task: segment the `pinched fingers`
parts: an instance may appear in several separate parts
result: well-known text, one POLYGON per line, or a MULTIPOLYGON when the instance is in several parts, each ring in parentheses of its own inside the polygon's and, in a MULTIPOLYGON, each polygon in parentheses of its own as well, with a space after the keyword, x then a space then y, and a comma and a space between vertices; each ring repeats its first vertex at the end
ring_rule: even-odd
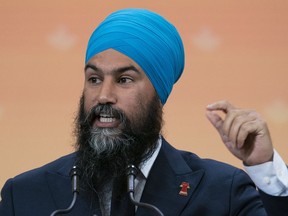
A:
POLYGON ((248 165, 253 165, 260 164, 265 162, 270 161, 273 156, 273 147, 268 127, 266 123, 256 111, 236 108, 228 102, 224 101, 220 101, 207 106, 207 117, 212 124, 217 130, 220 135, 222 140, 231 153, 238 158, 248 165), (219 112, 223 114, 225 115, 220 118, 219 112))
POLYGON ((218 131, 224 143, 231 148, 241 148, 243 147, 248 136, 252 136, 260 130, 261 124, 258 123, 262 121, 258 113, 252 110, 240 109, 235 107, 227 101, 220 101, 215 103, 214 103, 207 106, 207 111, 206 115, 209 120, 218 131), (215 111, 221 111, 226 114, 222 119, 215 111))

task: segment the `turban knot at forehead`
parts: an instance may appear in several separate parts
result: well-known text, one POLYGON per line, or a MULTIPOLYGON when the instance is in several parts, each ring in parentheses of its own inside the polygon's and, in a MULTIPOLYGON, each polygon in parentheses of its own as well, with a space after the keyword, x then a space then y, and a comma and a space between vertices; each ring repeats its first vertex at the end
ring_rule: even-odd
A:
POLYGON ((122 9, 111 14, 98 26, 92 34, 89 40, 86 52, 86 57, 85 62, 87 63, 90 58, 99 53, 110 48, 116 50, 134 60, 143 70, 153 85, 163 105, 165 104, 174 84, 180 77, 184 68, 184 50, 181 38, 175 27, 163 17, 151 11, 144 9, 122 9))

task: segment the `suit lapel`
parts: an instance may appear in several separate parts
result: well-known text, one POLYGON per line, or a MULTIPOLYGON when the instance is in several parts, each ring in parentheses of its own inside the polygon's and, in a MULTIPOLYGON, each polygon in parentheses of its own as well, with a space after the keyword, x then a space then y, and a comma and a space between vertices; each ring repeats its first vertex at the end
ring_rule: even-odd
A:
POLYGON ((71 155, 67 157, 66 155, 67 159, 63 161, 65 162, 58 167, 60 168, 51 171, 47 171, 46 173, 46 177, 47 183, 51 193, 52 198, 54 201, 56 210, 57 209, 61 208, 65 208, 69 205, 72 198, 71 185, 71 183, 69 175, 70 171, 73 166, 74 162, 74 157, 71 157, 71 155))
MULTIPOLYGON (((175 216, 180 215, 183 209, 192 196, 194 191, 199 183, 204 173, 203 170, 194 171, 188 166, 186 162, 183 158, 180 153, 171 146, 163 139, 162 147, 156 160, 151 170, 145 186, 141 200, 143 202, 155 205, 159 209, 161 210, 164 215, 171 215, 175 216), (179 194, 181 190, 182 194, 179 194)), ((139 207, 136 214, 138 216, 150 215, 152 211, 139 207)))
POLYGON ((54 201, 55 205, 55 209, 64 208, 68 207, 70 203, 69 203, 72 198, 71 185, 71 184, 69 176, 65 176, 54 173, 47 172, 46 175, 47 182, 51 193, 52 198, 54 201))
MULTIPOLYGON (((55 204, 54 206, 54 210, 59 209, 64 209, 69 206, 71 202, 73 197, 72 192, 72 188, 70 175, 70 171, 74 164, 75 158, 73 157, 68 159, 56 172, 46 172, 46 178, 49 189, 51 193, 51 196, 55 204)), ((77 200, 73 209, 70 215, 91 215, 95 214, 97 215, 101 215, 99 205, 97 200, 94 199, 98 196, 93 196, 93 194, 89 194, 83 191, 80 191, 77 200)))

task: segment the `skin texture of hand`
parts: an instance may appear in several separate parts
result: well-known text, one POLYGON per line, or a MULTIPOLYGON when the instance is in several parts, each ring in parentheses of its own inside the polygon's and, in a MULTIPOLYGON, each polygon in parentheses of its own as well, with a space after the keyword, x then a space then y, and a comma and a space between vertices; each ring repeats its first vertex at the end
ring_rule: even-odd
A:
POLYGON ((222 140, 231 153, 239 159, 242 160, 245 165, 249 166, 261 164, 272 160, 273 156, 273 147, 269 131, 266 123, 261 117, 258 113, 253 110, 241 109, 235 107, 226 101, 221 101, 208 105, 206 115, 208 119, 216 129, 219 133, 222 140), (223 119, 219 112, 225 113, 223 119))

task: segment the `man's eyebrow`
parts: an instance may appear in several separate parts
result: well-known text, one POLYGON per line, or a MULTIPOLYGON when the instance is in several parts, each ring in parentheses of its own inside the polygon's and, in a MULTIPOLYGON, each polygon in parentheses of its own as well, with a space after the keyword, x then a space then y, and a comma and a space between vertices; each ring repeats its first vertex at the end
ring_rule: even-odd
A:
POLYGON ((95 71, 98 71, 98 68, 94 65, 90 64, 86 64, 84 70, 85 71, 90 68, 91 69, 95 71))
MULTIPOLYGON (((125 66, 117 68, 111 71, 114 73, 123 73, 127 71, 133 71, 137 73, 140 73, 139 69, 138 69, 133 65, 128 65, 130 66, 125 66)), ((84 71, 89 70, 87 69, 91 69, 95 71, 101 71, 101 69, 99 69, 96 65, 90 64, 86 64, 88 65, 85 65, 84 71)))
POLYGON ((131 65, 127 66, 126 66, 118 68, 115 70, 113 71, 120 73, 122 73, 128 71, 133 71, 137 73, 141 73, 140 72, 135 66, 131 65))

